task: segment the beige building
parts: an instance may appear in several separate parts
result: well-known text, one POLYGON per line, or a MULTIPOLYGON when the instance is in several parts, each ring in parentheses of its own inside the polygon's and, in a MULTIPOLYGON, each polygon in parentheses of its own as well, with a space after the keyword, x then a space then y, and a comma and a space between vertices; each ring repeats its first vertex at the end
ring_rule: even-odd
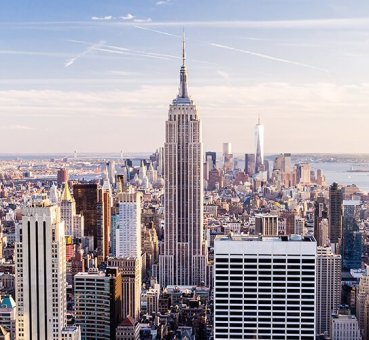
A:
POLYGON ((16 275, 17 279, 16 290, 17 324, 17 340, 36 339, 60 339, 62 330, 66 323, 66 250, 64 232, 64 224, 61 220, 59 207, 52 205, 43 195, 33 201, 31 207, 27 207, 23 211, 22 223, 17 226, 17 238, 15 246, 16 258, 16 275))
POLYGON ((187 83, 187 73, 185 61, 185 47, 183 42, 183 62, 180 72, 180 82, 179 93, 170 106, 168 118, 166 122, 166 137, 164 151, 164 168, 165 190, 164 200, 165 212, 164 249, 159 258, 159 282, 162 287, 169 285, 196 285, 206 281, 207 249, 203 229, 203 149, 200 117, 196 106, 188 94, 187 83))
POLYGON ((368 329, 369 325, 368 313, 369 295, 369 277, 368 273, 365 275, 361 276, 358 288, 356 299, 356 315, 359 325, 361 331, 365 340, 369 339, 368 329))
POLYGON ((337 314, 332 317, 331 330, 331 340, 362 340, 359 326, 358 321, 355 316, 351 314, 349 310, 339 310, 337 314))
POLYGON ((141 263, 140 259, 132 258, 108 258, 108 267, 117 267, 121 274, 122 280, 122 319, 127 318, 127 316, 131 316, 136 320, 139 316, 140 309, 141 287, 141 263))
POLYGON ((130 316, 129 316, 124 320, 123 320, 116 330, 116 340, 139 340, 140 338, 140 331, 139 324, 130 316))
POLYGON ((278 217, 277 215, 267 214, 260 214, 255 216, 255 234, 261 234, 264 236, 277 236, 278 234, 278 217))
POLYGON ((326 332, 331 335, 330 325, 331 327, 331 315, 336 311, 340 304, 341 298, 341 255, 337 255, 333 253, 330 247, 323 247, 317 246, 317 258, 316 262, 317 274, 316 307, 317 305, 316 316, 317 334, 322 334, 326 332))

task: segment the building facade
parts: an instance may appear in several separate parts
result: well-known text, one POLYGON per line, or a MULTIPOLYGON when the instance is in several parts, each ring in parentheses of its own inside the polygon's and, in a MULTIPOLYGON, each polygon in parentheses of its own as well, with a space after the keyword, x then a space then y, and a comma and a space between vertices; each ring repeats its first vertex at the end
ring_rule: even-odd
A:
POLYGON ((16 274, 17 280, 16 293, 17 315, 17 340, 60 339, 62 330, 66 323, 66 269, 64 224, 60 218, 60 211, 58 207, 50 204, 46 199, 23 210, 22 223, 17 226, 17 239, 15 247, 16 255, 16 274))
POLYGON ((214 339, 302 339, 311 340, 315 339, 316 243, 312 237, 292 236, 269 237, 247 236, 219 236, 215 239, 214 252, 214 339))
POLYGON ((338 309, 341 302, 341 256, 333 253, 330 247, 317 247, 317 279, 316 302, 317 306, 316 313, 317 334, 323 334, 326 332, 331 335, 331 315, 338 309))
POLYGON ((207 249, 204 238, 203 221, 203 165, 202 161, 203 153, 200 118, 196 106, 188 95, 187 82, 187 73, 185 61, 185 49, 183 43, 183 62, 180 72, 180 86, 178 96, 173 101, 169 109, 169 115, 166 125, 166 138, 164 150, 164 168, 165 190, 164 200, 165 212, 164 249, 159 259, 159 279, 162 286, 166 286, 171 284, 182 285, 199 284, 206 281, 207 249))
POLYGON ((75 275, 74 280, 75 315, 76 325, 81 327, 81 340, 97 339, 102 340, 115 339, 116 333, 116 328, 122 319, 121 314, 122 293, 121 278, 120 274, 116 268, 107 268, 106 273, 100 272, 96 268, 92 268, 87 272, 82 272, 75 275))

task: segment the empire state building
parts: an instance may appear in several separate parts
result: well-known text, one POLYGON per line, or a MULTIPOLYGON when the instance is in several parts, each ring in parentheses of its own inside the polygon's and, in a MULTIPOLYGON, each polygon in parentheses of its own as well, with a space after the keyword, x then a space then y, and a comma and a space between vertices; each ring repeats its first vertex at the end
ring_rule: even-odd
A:
POLYGON ((185 49, 185 43, 183 39, 183 61, 180 71, 180 82, 179 93, 170 105, 166 127, 166 139, 164 148, 165 210, 165 221, 163 253, 159 257, 159 280, 162 287, 169 285, 197 285, 202 282, 206 283, 206 269, 207 249, 204 237, 203 216, 203 178, 202 159, 203 149, 201 133, 201 121, 195 104, 188 94, 185 49))

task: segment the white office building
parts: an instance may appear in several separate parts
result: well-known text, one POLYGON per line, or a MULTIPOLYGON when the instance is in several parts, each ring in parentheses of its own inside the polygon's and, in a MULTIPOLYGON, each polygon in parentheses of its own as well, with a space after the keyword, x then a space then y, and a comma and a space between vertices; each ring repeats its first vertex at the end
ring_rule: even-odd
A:
POLYGON ((239 236, 218 236, 214 241, 214 333, 215 339, 310 339, 315 339, 315 317, 316 243, 314 238, 297 235, 274 237, 250 236, 237 235, 239 236))
POLYGON ((32 206, 23 209, 22 223, 17 225, 16 233, 17 237, 15 246, 16 260, 16 274, 17 336, 17 340, 62 339, 62 330, 66 323, 66 270, 64 224, 60 218, 60 209, 43 198, 32 202, 32 206))
POLYGON ((141 199, 142 193, 118 193, 119 206, 118 227, 116 230, 116 257, 131 258, 135 258, 139 259, 141 255, 141 199))

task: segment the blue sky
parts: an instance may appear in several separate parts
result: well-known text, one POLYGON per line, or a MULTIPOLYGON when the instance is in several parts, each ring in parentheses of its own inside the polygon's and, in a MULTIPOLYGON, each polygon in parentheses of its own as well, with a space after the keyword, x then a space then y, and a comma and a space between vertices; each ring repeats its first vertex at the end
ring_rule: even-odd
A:
POLYGON ((150 151, 162 145, 169 103, 177 93, 180 62, 182 28, 186 31, 190 93, 197 104, 203 121, 203 138, 206 150, 220 150, 223 142, 232 142, 235 153, 253 151, 253 130, 259 113, 265 126, 265 152, 367 152, 367 127, 369 123, 369 1, 273 0, 181 1, 177 0, 129 1, 125 0, 49 1, 1 0, 0 12, 0 152, 67 152, 78 151, 119 152, 150 151))

